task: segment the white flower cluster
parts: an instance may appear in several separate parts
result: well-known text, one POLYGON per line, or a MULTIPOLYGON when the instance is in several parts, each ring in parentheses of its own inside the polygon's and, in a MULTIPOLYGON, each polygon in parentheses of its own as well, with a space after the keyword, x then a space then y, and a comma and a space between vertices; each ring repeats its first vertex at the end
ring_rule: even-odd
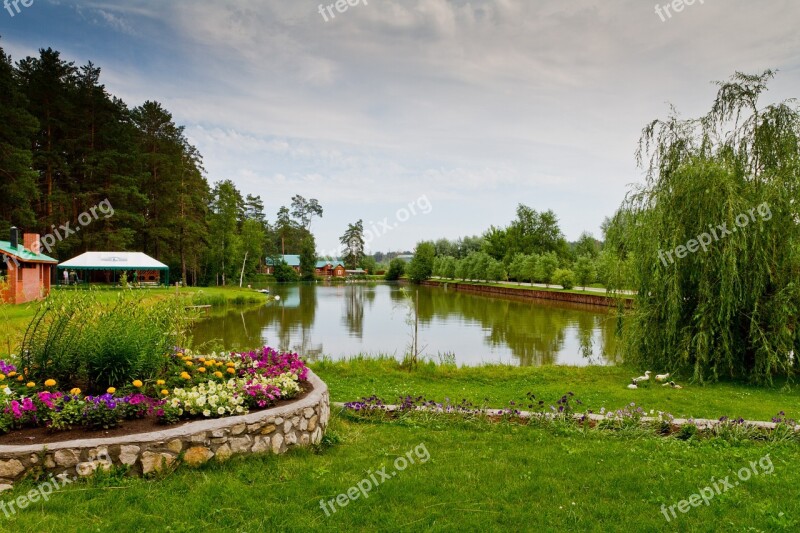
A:
POLYGON ((282 398, 291 398, 301 391, 297 375, 292 373, 285 373, 275 377, 268 377, 261 375, 255 375, 244 378, 233 378, 224 383, 210 381, 197 385, 189 389, 177 388, 173 390, 170 400, 170 405, 178 410, 178 414, 201 415, 205 417, 218 417, 236 414, 244 414, 248 412, 244 404, 245 398, 242 392, 248 384, 272 385, 280 389, 282 398))
POLYGON ((206 417, 216 417, 235 414, 244 414, 248 410, 243 406, 244 398, 240 393, 240 387, 236 380, 232 379, 222 385, 212 381, 198 385, 189 389, 175 388, 170 401, 172 407, 179 409, 178 413, 182 416, 185 412, 193 415, 201 414, 206 417))
POLYGON ((265 385, 271 385, 280 389, 282 398, 291 398, 300 392, 299 377, 295 374, 287 372, 275 377, 268 377, 261 375, 257 375, 247 378, 242 381, 265 385))

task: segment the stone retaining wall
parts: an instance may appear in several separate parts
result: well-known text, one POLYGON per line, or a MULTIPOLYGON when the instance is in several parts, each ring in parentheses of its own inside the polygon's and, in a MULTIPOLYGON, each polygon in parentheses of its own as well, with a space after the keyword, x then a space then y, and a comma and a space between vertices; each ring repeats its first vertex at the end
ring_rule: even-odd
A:
MULTIPOLYGON (((586 294, 580 294, 558 291, 549 291, 532 289, 482 285, 477 285, 466 283, 432 280, 427 280, 420 283, 423 285, 441 287, 446 285, 448 289, 460 291, 484 294, 511 296, 534 299, 541 299, 608 307, 615 307, 619 304, 617 298, 600 294, 596 295, 586 294)), ((633 308, 633 299, 623 297, 622 301, 625 308, 629 309, 633 308)))
POLYGON ((309 369, 308 381, 314 388, 306 397, 291 403, 266 410, 233 417, 194 421, 175 428, 124 436, 59 442, 45 445, 0 445, 0 491, 9 489, 12 483, 21 479, 31 470, 52 474, 63 479, 89 476, 99 468, 108 469, 113 465, 130 466, 130 472, 137 475, 157 472, 180 460, 195 467, 210 460, 224 461, 233 455, 252 453, 285 453, 291 446, 307 446, 320 443, 328 423, 330 412, 328 387, 309 369))

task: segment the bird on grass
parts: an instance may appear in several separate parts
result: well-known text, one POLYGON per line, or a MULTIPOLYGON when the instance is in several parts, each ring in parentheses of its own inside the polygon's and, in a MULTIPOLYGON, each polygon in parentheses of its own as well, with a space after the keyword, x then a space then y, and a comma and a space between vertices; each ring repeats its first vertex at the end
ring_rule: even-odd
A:
POLYGON ((649 381, 650 377, 650 375, 652 372, 648 370, 649 371, 646 371, 644 376, 633 378, 633 383, 636 384, 643 381, 649 381))
POLYGON ((658 382, 662 382, 666 381, 666 379, 670 377, 670 373, 665 373, 667 374, 660 374, 655 376, 655 380, 658 382))
POLYGON ((681 389, 683 388, 681 385, 677 384, 673 381, 669 381, 669 382, 663 384, 662 386, 665 387, 669 386, 676 389, 681 389))
POLYGON ((631 390, 635 390, 638 389, 638 385, 636 383, 633 379, 631 383, 627 385, 627 388, 631 390))

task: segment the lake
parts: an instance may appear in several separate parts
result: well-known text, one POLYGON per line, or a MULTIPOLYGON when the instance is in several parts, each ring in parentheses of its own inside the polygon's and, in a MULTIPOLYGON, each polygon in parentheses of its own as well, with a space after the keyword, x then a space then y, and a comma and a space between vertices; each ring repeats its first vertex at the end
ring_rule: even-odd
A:
POLYGON ((201 320, 194 328, 194 345, 197 350, 228 349, 237 350, 250 349, 265 345, 297 352, 312 361, 326 355, 334 360, 360 354, 393 356, 400 359, 409 352, 413 336, 412 296, 418 295, 418 345, 424 355, 436 361, 453 356, 457 364, 503 363, 526 366, 552 365, 607 365, 618 361, 616 336, 617 320, 612 311, 601 307, 542 300, 532 300, 510 297, 490 297, 431 287, 403 287, 393 284, 367 284, 359 283, 326 285, 314 284, 276 286, 271 290, 282 299, 254 309, 233 310, 201 320))

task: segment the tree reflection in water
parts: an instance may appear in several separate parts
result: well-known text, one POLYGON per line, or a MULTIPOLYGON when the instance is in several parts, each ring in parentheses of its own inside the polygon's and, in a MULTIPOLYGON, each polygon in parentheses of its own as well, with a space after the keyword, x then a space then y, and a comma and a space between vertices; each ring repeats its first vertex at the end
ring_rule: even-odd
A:
MULTIPOLYGON (((420 344, 428 346, 427 354, 435 357, 437 353, 454 352, 458 363, 475 364, 486 361, 501 360, 525 366, 555 364, 602 364, 618 362, 616 337, 617 319, 613 310, 571 303, 522 299, 513 297, 488 297, 430 287, 419 287, 420 344), (495 354, 493 360, 485 354, 495 354)), ((397 285, 355 283, 331 286, 320 284, 278 286, 273 290, 282 300, 256 309, 235 310, 213 316, 199 323, 194 330, 195 345, 241 349, 253 348, 265 344, 295 351, 313 360, 324 354, 336 357, 363 353, 404 355, 408 341, 408 326, 405 319, 408 302, 397 285)))

